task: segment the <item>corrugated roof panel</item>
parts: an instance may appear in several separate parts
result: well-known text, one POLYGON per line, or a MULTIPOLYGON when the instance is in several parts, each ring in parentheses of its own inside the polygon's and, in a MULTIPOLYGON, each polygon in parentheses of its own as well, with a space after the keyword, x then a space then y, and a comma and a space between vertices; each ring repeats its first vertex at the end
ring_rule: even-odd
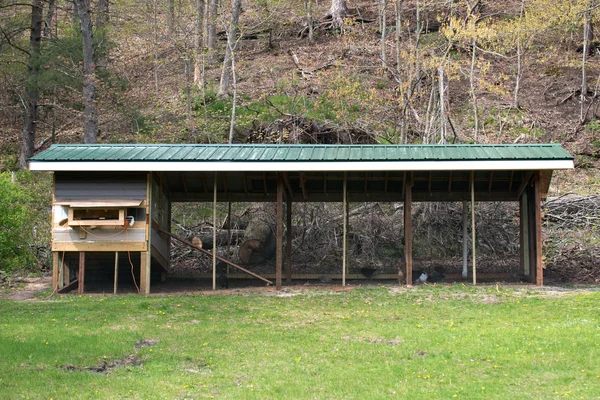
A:
POLYGON ((345 161, 367 162, 373 161, 454 161, 489 160, 570 160, 574 158, 558 144, 533 144, 529 145, 305 145, 54 145, 31 159, 32 162, 58 161, 124 161, 157 162, 182 161, 197 162, 223 161, 252 162, 268 161, 288 162, 345 161))

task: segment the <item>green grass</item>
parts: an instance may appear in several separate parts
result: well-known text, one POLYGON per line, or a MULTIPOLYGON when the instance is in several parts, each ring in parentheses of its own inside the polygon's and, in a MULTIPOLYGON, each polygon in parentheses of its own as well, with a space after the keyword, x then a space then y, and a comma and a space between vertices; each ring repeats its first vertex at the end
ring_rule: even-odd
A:
POLYGON ((429 399, 454 398, 509 399, 552 398, 597 398, 600 391, 600 292, 580 292, 555 295, 537 289, 478 287, 456 285, 394 290, 382 286, 337 293, 322 291, 299 292, 287 297, 248 292, 237 295, 201 295, 185 297, 80 297, 70 296, 49 301, 19 302, 0 300, 0 397, 4 399, 124 398, 139 399, 370 399, 393 398, 429 399), (139 359, 142 365, 124 364, 101 374, 86 369, 128 359, 139 359))

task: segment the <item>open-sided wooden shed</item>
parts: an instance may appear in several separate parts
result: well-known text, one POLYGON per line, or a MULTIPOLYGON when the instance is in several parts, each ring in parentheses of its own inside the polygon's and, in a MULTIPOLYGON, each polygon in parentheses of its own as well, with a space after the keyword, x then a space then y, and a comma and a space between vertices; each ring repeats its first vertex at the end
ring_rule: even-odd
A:
MULTIPOLYGON (((404 202, 404 243, 406 283, 412 282, 412 202, 445 201, 512 201, 520 204, 521 267, 533 283, 543 285, 541 221, 541 202, 547 195, 553 170, 573 168, 573 157, 558 144, 498 145, 198 145, 194 144, 160 145, 133 144, 129 145, 54 145, 30 159, 30 170, 54 171, 52 251, 54 255, 53 285, 56 290, 76 281, 83 292, 86 253, 114 257, 117 266, 120 253, 127 253, 128 263, 139 263, 141 293, 150 293, 150 277, 159 275, 168 268, 170 241, 171 203, 176 202, 204 201, 213 202, 277 202, 276 286, 281 288, 283 259, 283 201, 288 203, 288 222, 293 202, 341 202, 347 215, 348 202, 404 202), (66 252, 80 254, 77 268, 65 267, 64 256, 66 252)), ((346 248, 345 244, 341 283, 345 285, 346 263, 346 248)), ((289 250, 286 265, 291 266, 289 250)), ((213 257, 213 288, 215 278, 213 257)))

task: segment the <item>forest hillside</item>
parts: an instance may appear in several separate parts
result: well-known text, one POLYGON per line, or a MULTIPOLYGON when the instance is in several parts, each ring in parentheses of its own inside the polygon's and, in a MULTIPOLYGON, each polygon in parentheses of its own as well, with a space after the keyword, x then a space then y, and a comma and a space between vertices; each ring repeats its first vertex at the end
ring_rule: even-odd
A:
MULTIPOLYGON (((559 196, 571 192, 586 195, 596 194, 600 179, 597 171, 600 152, 600 40, 594 29, 600 17, 599 3, 594 0, 517 0, 495 1, 473 0, 380 0, 366 1, 344 0, 144 0, 33 0, 29 2, 5 0, 0 2, 0 171, 6 173, 24 168, 29 157, 55 143, 501 143, 559 142, 576 157, 576 171, 556 173, 549 196, 559 196)), ((47 194, 50 179, 16 175, 25 185, 43 185, 47 194)))

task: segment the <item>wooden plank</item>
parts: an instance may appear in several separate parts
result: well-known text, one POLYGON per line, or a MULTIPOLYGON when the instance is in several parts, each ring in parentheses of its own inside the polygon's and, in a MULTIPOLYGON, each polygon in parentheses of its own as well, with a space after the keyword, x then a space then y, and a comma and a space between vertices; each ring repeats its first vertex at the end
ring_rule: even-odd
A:
MULTIPOLYGON (((262 277, 220 256, 216 255, 216 259, 226 263, 243 272, 254 277, 263 281, 270 285, 274 284, 273 282, 262 277)), ((207 255, 211 256, 214 254, 210 252, 189 242, 182 238, 172 233, 159 228, 160 232, 173 238, 207 255)))
POLYGON ((287 207, 286 230, 286 263, 285 261, 286 269, 286 282, 291 285, 292 281, 292 239, 293 235, 292 224, 292 202, 291 197, 287 199, 287 207))
POLYGON ((404 185, 404 239, 405 267, 405 277, 407 286, 412 285, 412 272, 413 266, 412 243, 413 239, 412 224, 412 173, 406 173, 405 176, 406 177, 404 185))
POLYGON ((119 252, 115 252, 114 271, 114 283, 113 294, 117 295, 118 281, 118 260, 119 252))
POLYGON ((282 275, 283 253, 283 197, 284 185, 281 173, 277 173, 277 191, 276 214, 276 289, 280 290, 282 286, 282 275))
POLYGON ((306 185, 306 177, 304 172, 300 172, 299 174, 300 180, 300 185, 302 193, 302 198, 305 202, 307 200, 306 185))
POLYGON ((448 193, 452 193, 452 187, 453 175, 453 171, 450 171, 448 182, 448 193))
POLYGON ((52 261, 53 259, 52 266, 53 264, 52 273, 52 290, 53 292, 57 291, 59 287, 60 273, 60 260, 59 253, 57 252, 53 252, 52 255, 52 261))
POLYGON ((148 273, 149 270, 148 255, 149 252, 142 252, 140 255, 140 273, 139 280, 140 278, 139 287, 139 294, 149 294, 150 289, 149 286, 149 281, 150 277, 148 273))
POLYGON ((78 280, 74 280, 74 281, 67 285, 59 289, 59 290, 56 292, 60 294, 67 293, 75 289, 79 286, 79 282, 78 280))
POLYGON ((348 237, 347 233, 348 229, 349 215, 349 210, 347 198, 347 174, 348 173, 344 172, 343 187, 343 251, 342 258, 342 286, 346 286, 347 259, 348 237))
POLYGON ((63 287, 69 285, 71 276, 71 270, 69 266, 64 262, 64 257, 65 253, 63 251, 61 258, 62 281, 63 282, 61 286, 63 287))
POLYGON ((541 176, 540 171, 536 171, 534 178, 534 198, 535 206, 534 210, 535 226, 535 250, 536 258, 535 262, 536 276, 536 285, 543 286, 543 271, 542 248, 542 238, 541 203, 541 176))
POLYGON ((517 191, 517 197, 520 197, 527 186, 530 182, 534 174, 533 171, 527 171, 529 172, 525 173, 523 180, 517 191))
POLYGON ((490 174, 488 185, 488 193, 492 191, 493 180, 494 176, 494 171, 491 171, 490 174))
POLYGON ((56 242, 52 244, 52 251, 56 251, 77 252, 81 251, 94 252, 103 252, 126 251, 147 251, 147 246, 146 242, 73 242, 56 242))
POLYGON ((471 172, 470 178, 471 196, 471 230, 472 252, 472 274, 473 284, 476 285, 476 232, 475 225, 476 227, 475 220, 475 181, 474 172, 471 172))
POLYGON ((79 252, 79 261, 78 282, 78 294, 81 295, 84 293, 85 269, 85 252, 79 252))

